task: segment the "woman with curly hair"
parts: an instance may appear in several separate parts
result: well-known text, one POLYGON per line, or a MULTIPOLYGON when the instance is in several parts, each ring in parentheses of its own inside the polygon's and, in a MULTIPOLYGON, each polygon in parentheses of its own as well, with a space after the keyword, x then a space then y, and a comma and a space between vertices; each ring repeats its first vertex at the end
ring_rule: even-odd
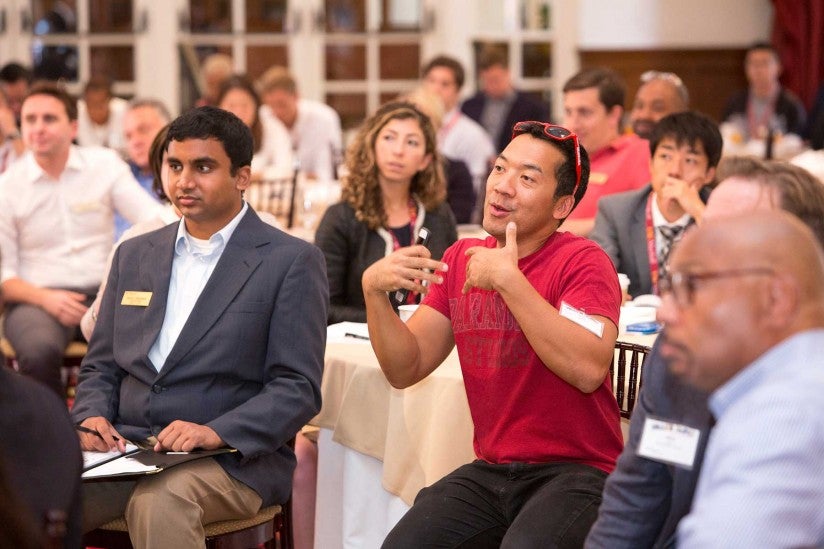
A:
MULTIPOLYGON (((347 152, 345 162, 349 174, 343 179, 341 201, 327 210, 318 228, 315 241, 325 255, 330 291, 329 324, 344 321, 366 322, 365 307, 361 283, 362 273, 374 262, 398 249, 412 244, 422 226, 430 230, 429 249, 434 259, 439 259, 449 245, 457 240, 455 219, 445 200, 445 186, 435 133, 430 119, 411 103, 399 101, 385 104, 363 124, 347 152)), ((410 299, 416 301, 418 296, 412 295, 410 299)))

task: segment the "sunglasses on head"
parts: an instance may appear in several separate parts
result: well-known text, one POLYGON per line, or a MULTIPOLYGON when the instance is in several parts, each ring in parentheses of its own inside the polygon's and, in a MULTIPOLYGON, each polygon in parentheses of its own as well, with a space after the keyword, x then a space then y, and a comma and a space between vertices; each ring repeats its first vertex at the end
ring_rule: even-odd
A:
POLYGON ((532 132, 536 128, 540 128, 545 136, 556 141, 561 141, 572 140, 574 145, 576 165, 576 178, 575 185, 571 194, 574 197, 580 185, 581 179, 581 163, 580 146, 578 136, 566 128, 554 124, 536 121, 523 121, 515 124, 513 128, 512 137, 513 139, 519 135, 532 132))

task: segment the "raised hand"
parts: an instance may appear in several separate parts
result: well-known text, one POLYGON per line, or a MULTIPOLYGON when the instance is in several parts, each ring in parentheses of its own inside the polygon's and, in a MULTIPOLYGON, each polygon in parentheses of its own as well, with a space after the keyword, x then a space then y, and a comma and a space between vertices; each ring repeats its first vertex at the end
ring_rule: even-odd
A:
POLYGON ((505 244, 502 248, 496 248, 492 249, 480 246, 469 248, 465 253, 469 258, 466 268, 466 280, 462 292, 466 293, 473 287, 490 290, 494 290, 506 281, 513 271, 518 271, 517 228, 515 222, 509 222, 506 227, 505 244))

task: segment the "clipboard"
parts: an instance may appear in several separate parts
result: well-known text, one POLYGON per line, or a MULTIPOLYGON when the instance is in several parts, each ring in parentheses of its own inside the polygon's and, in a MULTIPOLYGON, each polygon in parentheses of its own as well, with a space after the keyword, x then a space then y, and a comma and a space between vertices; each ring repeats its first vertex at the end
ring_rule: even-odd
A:
POLYGON ((109 480, 116 478, 122 479, 160 473, 166 469, 186 462, 216 455, 237 452, 235 448, 224 448, 213 450, 197 450, 189 452, 157 452, 147 449, 141 449, 132 444, 127 444, 125 454, 118 451, 110 452, 83 452, 84 466, 81 479, 84 481, 109 480))

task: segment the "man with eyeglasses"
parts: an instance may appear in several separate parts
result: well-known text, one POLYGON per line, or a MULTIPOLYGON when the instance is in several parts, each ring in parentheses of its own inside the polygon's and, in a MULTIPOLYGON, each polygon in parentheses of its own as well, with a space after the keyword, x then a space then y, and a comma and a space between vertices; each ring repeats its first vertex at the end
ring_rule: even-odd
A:
POLYGON ((689 107, 689 93, 679 76, 671 72, 663 72, 651 70, 644 72, 641 76, 641 83, 635 95, 633 106, 630 112, 630 121, 633 132, 638 136, 645 139, 650 139, 654 127, 661 119, 669 114, 686 111, 689 107))
MULTIPOLYGON (((642 389, 631 419, 630 434, 615 471, 608 478, 598 519, 587 539, 586 548, 632 549, 643 547, 672 547, 675 543, 676 529, 680 521, 690 510, 712 423, 707 403, 707 392, 690 385, 667 368, 660 351, 662 335, 647 358, 642 369, 642 389), (663 425, 689 433, 699 432, 689 454, 679 464, 641 447, 641 439, 647 429, 663 425)), ((805 170, 783 162, 767 162, 749 157, 729 157, 720 162, 718 171, 720 182, 709 198, 703 219, 709 220, 747 213, 760 213, 782 209, 798 218, 812 230, 819 242, 824 242, 824 186, 805 170)), ((687 279, 676 273, 669 279, 663 279, 662 290, 673 289, 682 294, 701 281, 694 277, 687 279)))
POLYGON ((474 427, 474 449, 479 460, 461 467, 419 493, 413 506, 387 537, 384 547, 580 547, 597 513, 603 481, 621 447, 618 411, 607 374, 614 347, 620 293, 615 272, 606 255, 590 241, 556 229, 585 193, 589 170, 588 158, 576 135, 561 127, 539 122, 516 123, 511 143, 499 155, 487 182, 483 225, 490 238, 460 240, 445 252, 442 262, 432 260, 423 245, 401 249, 371 266, 362 276, 371 341, 387 380, 396 388, 410 387, 427 376, 457 347, 474 427), (429 293, 406 325, 396 316, 386 295, 399 287, 429 293))
POLYGON ((678 526, 678 546, 682 548, 743 547, 824 547, 824 454, 821 450, 824 427, 821 398, 824 388, 824 266, 821 247, 804 223, 784 212, 770 212, 709 221, 687 235, 675 253, 658 315, 668 326, 660 351, 672 372, 709 394, 708 406, 717 421, 710 437, 692 508, 678 526))
POLYGON ((564 125, 579 135, 582 144, 591 156, 591 171, 588 192, 566 222, 563 229, 583 236, 589 235, 593 228, 598 204, 601 198, 612 194, 642 188, 650 179, 648 143, 635 135, 621 135, 621 121, 624 111, 626 89, 623 79, 611 69, 601 68, 584 69, 572 77, 564 84, 564 125))
POLYGON ((634 297, 645 294, 658 293, 658 280, 665 271, 668 255, 689 225, 700 219, 704 208, 702 189, 713 181, 722 150, 722 138, 715 123, 705 116, 694 112, 672 114, 662 119, 653 132, 649 145, 652 155, 650 163, 651 183, 640 189, 604 197, 599 203, 594 228, 590 237, 606 251, 618 271, 627 275, 630 279, 629 294, 634 297))

